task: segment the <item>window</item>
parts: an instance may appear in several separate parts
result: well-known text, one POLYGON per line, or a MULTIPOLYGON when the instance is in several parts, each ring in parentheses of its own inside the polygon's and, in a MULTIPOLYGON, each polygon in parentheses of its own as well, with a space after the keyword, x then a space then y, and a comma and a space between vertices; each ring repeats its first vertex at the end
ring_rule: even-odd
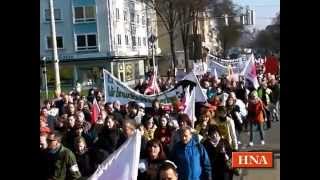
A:
MULTIPOLYGON (((59 9, 54 9, 54 17, 56 21, 61 21, 62 19, 61 14, 61 10, 59 9)), ((50 9, 45 9, 45 21, 51 21, 50 9)))
POLYGON ((138 37, 138 46, 141 46, 141 39, 142 38, 138 37))
POLYGON ((146 37, 144 37, 143 40, 143 45, 146 46, 146 37))
POLYGON ((146 23, 145 16, 142 16, 142 25, 146 25, 146 23))
POLYGON ((121 45, 121 35, 119 34, 117 35, 118 45, 121 45))
POLYGON ((126 23, 127 19, 127 11, 122 12, 124 13, 124 20, 126 23))
POLYGON ((128 35, 125 35, 125 44, 128 45, 129 45, 129 42, 128 35))
POLYGON ((97 43, 96 34, 86 34, 82 35, 76 35, 76 49, 79 50, 96 50, 97 48, 97 43))
POLYGON ((139 15, 137 15, 137 24, 139 24, 139 15))
MULTIPOLYGON (((62 49, 63 47, 63 40, 62 36, 56 36, 57 46, 58 49, 62 49)), ((47 47, 48 49, 52 49, 53 46, 52 45, 53 41, 52 43, 52 37, 47 37, 47 47)))
POLYGON ((116 20, 120 20, 119 8, 116 8, 116 20))
POLYGON ((136 46, 136 37, 134 36, 132 36, 132 46, 136 46))
POLYGON ((94 6, 87 6, 85 7, 75 7, 74 10, 75 22, 90 22, 95 21, 96 17, 96 14, 94 6))
POLYGON ((133 12, 131 12, 130 15, 130 21, 133 22, 134 22, 134 17, 135 17, 133 12))
POLYGON ((136 34, 136 25, 133 24, 132 23, 130 27, 132 28, 130 29, 132 34, 136 34))

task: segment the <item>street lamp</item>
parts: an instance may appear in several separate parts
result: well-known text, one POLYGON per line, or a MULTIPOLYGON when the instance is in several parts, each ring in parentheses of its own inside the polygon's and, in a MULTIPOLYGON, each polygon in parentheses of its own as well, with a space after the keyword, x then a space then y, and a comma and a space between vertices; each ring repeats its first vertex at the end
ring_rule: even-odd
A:
POLYGON ((42 71, 44 79, 45 90, 46 94, 46 99, 48 99, 48 91, 47 76, 46 61, 46 57, 42 57, 42 59, 41 59, 43 64, 42 69, 43 67, 43 71, 42 71))

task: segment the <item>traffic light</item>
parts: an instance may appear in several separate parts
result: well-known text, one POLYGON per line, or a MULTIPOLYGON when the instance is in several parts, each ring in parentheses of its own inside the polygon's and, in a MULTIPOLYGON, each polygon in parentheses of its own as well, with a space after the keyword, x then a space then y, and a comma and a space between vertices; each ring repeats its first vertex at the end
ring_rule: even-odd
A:
POLYGON ((255 25, 255 11, 253 10, 247 9, 245 13, 241 15, 240 16, 240 23, 243 25, 255 25))
POLYGON ((228 26, 229 22, 228 24, 228 15, 226 13, 224 16, 225 22, 225 26, 228 26))

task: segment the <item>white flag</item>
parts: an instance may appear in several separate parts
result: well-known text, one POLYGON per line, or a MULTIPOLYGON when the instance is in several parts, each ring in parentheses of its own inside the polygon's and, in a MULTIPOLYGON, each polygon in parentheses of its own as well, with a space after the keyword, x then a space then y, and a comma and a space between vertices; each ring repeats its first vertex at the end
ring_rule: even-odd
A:
POLYGON ((215 80, 219 80, 217 79, 219 78, 215 67, 214 69, 214 76, 215 80))
POLYGON ((244 69, 241 74, 248 80, 252 83, 255 89, 257 89, 259 86, 259 84, 256 73, 256 68, 254 60, 254 58, 253 54, 252 54, 248 62, 247 63, 246 67, 244 69))
POLYGON ((138 171, 138 167, 140 155, 141 138, 141 134, 139 130, 136 130, 135 134, 128 139, 123 145, 121 145, 119 149, 113 153, 101 164, 99 166, 93 175, 88 180, 137 180, 138 171))
POLYGON ((188 80, 193 82, 197 84, 196 85, 194 88, 196 96, 195 97, 195 102, 207 102, 207 97, 205 93, 203 92, 198 79, 194 73, 192 72, 190 72, 190 73, 186 75, 183 79, 184 80, 188 80))
POLYGON ((191 95, 190 97, 189 88, 187 88, 186 99, 186 108, 184 109, 184 113, 188 115, 192 123, 192 127, 194 127, 194 122, 196 121, 195 112, 195 89, 192 90, 191 95))

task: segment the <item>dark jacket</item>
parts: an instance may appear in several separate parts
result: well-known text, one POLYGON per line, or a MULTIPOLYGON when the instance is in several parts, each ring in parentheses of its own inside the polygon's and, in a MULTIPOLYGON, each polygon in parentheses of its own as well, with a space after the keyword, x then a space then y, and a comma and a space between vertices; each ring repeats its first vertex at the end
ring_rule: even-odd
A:
POLYGON ((78 166, 79 166, 79 169, 83 177, 87 177, 91 176, 94 172, 95 171, 94 167, 94 163, 90 153, 88 150, 82 154, 78 154, 78 153, 75 154, 78 166))
POLYGON ((81 178, 81 174, 78 167, 76 159, 74 153, 70 150, 62 145, 61 146, 57 151, 56 153, 48 153, 47 159, 48 163, 47 169, 48 168, 47 174, 48 172, 47 177, 46 179, 65 180, 75 180, 81 178))
POLYGON ((98 136, 98 140, 95 145, 96 145, 97 148, 100 148, 106 151, 110 154, 113 152, 121 145, 119 141, 121 133, 122 133, 119 128, 110 129, 104 128, 98 136))
POLYGON ((234 121, 235 127, 238 131, 242 131, 242 125, 243 119, 241 118, 240 111, 240 107, 238 105, 234 105, 232 106, 227 106, 227 115, 234 121))
POLYGON ((142 162, 146 164, 146 170, 143 172, 142 173, 139 169, 138 176, 138 180, 157 180, 157 176, 159 171, 159 169, 161 165, 164 161, 162 160, 155 160, 151 161, 146 159, 143 159, 142 162))
POLYGON ((172 154, 171 160, 176 164, 178 168, 177 170, 179 175, 179 179, 188 180, 211 180, 212 174, 211 164, 207 153, 203 145, 197 142, 196 138, 192 138, 185 146, 182 142, 177 143, 174 147, 171 156, 172 154))
POLYGON ((229 158, 229 160, 231 160, 232 150, 227 140, 221 139, 217 146, 215 148, 214 146, 207 138, 203 143, 204 146, 207 152, 211 163, 212 171, 212 179, 217 180, 223 180, 227 179, 226 176, 230 176, 231 171, 230 171, 227 160, 225 156, 225 154, 227 154, 229 158), (222 152, 222 148, 224 145, 226 153, 224 153, 222 152))

